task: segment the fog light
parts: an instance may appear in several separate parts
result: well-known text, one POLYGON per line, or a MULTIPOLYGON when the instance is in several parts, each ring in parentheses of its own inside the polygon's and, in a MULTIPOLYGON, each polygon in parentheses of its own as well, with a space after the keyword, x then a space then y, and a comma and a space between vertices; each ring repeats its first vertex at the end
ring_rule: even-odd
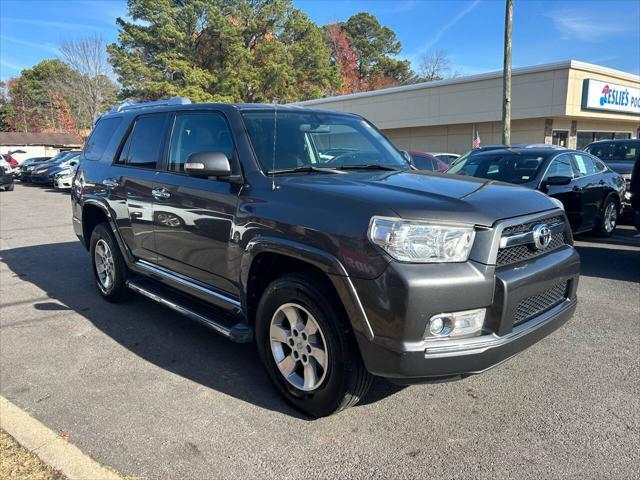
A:
POLYGON ((435 315, 429 320, 428 329, 428 333, 424 337, 442 337, 446 336, 451 337, 468 336, 480 332, 482 329, 486 313, 486 309, 478 309, 449 313, 443 313, 435 315))

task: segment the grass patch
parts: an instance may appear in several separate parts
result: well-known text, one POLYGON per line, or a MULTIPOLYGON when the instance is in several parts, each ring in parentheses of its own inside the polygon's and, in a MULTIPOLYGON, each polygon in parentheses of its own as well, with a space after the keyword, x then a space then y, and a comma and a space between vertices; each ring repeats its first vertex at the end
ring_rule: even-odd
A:
POLYGON ((41 461, 37 455, 18 444, 15 439, 2 430, 0 430, 0 479, 23 480, 67 480, 67 477, 58 471, 41 461))

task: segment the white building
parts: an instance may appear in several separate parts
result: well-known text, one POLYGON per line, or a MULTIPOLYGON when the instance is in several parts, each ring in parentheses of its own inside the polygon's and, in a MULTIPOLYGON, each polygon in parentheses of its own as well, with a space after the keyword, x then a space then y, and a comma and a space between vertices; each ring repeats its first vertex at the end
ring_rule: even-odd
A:
POLYGON ((78 135, 66 133, 1 132, 0 133, 0 154, 5 154, 16 151, 21 151, 25 153, 13 153, 12 156, 20 163, 28 158, 37 157, 53 156, 58 153, 61 149, 67 149, 71 148, 76 149, 82 148, 83 142, 82 138, 78 135))

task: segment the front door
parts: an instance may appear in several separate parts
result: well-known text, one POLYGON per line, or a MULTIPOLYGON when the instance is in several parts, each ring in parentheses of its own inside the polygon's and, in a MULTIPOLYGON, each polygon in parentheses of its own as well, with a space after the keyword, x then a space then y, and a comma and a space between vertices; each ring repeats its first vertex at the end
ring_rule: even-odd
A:
POLYGON ((551 185, 547 187, 547 194, 561 201, 564 206, 566 215, 572 229, 578 229, 582 220, 582 191, 577 185, 576 179, 573 172, 572 159, 570 154, 561 154, 554 158, 551 162, 544 177, 543 181, 551 177, 568 177, 572 179, 568 185, 551 185))
POLYGON ((116 221, 123 239, 129 249, 136 258, 154 262, 156 258, 153 231, 153 199, 152 194, 153 182, 164 145, 165 132, 169 114, 150 114, 137 117, 117 160, 111 171, 111 177, 105 180, 110 192, 111 203, 116 213, 116 221))
POLYGON ((153 185, 154 201, 153 215, 155 247, 160 265, 234 295, 238 295, 237 275, 233 274, 238 258, 230 244, 239 193, 242 186, 223 180, 195 178, 184 174, 184 166, 190 154, 198 152, 224 152, 233 164, 234 148, 230 131, 223 114, 212 111, 176 113, 165 168, 155 177, 153 185))

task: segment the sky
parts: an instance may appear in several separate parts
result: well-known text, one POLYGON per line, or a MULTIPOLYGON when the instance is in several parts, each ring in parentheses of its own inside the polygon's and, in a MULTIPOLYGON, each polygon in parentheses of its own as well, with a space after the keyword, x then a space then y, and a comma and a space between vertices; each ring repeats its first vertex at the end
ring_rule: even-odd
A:
MULTIPOLYGON (((319 25, 343 20, 360 11, 368 11, 395 31, 403 47, 400 58, 409 59, 416 68, 423 53, 438 49, 446 51, 454 70, 469 75, 502 69, 504 0, 457 0, 447 1, 425 0, 294 0, 294 5, 304 11, 319 25)), ((640 75, 640 0, 577 0, 561 1, 515 0, 513 32, 513 68, 573 59, 597 64, 640 75)), ((62 40, 99 34, 109 43, 117 40, 116 16, 127 17, 127 0, 0 0, 0 79, 5 80, 42 60, 59 56, 58 46, 62 40)))

